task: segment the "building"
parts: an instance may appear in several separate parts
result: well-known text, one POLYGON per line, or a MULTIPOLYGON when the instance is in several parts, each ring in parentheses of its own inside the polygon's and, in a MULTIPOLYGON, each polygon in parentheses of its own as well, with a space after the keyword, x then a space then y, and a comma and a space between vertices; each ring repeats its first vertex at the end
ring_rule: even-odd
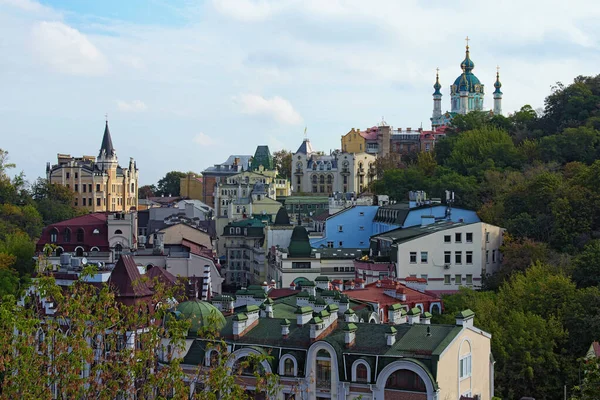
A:
POLYGON ((134 160, 130 158, 127 168, 123 168, 118 164, 118 160, 109 129, 107 120, 98 157, 89 156, 73 157, 67 154, 58 154, 58 161, 56 165, 51 165, 47 162, 46 173, 48 182, 65 186, 73 190, 75 196, 74 205, 92 212, 119 211, 127 211, 138 208, 138 169, 134 160))
POLYGON ((367 249, 369 246, 369 239, 373 231, 373 220, 379 208, 378 206, 367 206, 357 205, 345 209, 335 214, 329 216, 325 221, 323 237, 311 239, 311 246, 315 248, 325 247, 330 248, 358 248, 367 249))
MULTIPOLYGON (((469 39, 467 37, 467 42, 465 58, 460 65, 462 72, 450 87, 451 108, 450 112, 442 113, 442 108, 441 103, 442 99, 441 86, 439 79, 439 69, 436 75, 436 81, 434 85, 433 102, 433 111, 431 119, 433 131, 437 128, 448 124, 455 115, 460 114, 464 115, 472 111, 483 111, 483 105, 485 93, 485 85, 480 82, 476 75, 472 72, 475 66, 473 61, 470 58, 470 49, 468 43, 469 39)), ((499 80, 499 69, 496 74, 496 80, 494 84, 495 89, 493 96, 494 106, 491 112, 496 115, 502 115, 502 109, 501 103, 503 94, 500 89, 502 85, 499 80)))
MULTIPOLYGON (((400 306, 390 307, 387 324, 379 324, 378 317, 368 306, 359 311, 353 307, 366 307, 333 290, 314 291, 314 286, 308 286, 298 295, 274 300, 259 289, 241 295, 251 303, 236 307, 232 299, 222 297, 188 311, 188 305, 178 307, 181 317, 190 320, 192 325, 183 351, 177 355, 185 372, 190 392, 216 389, 203 386, 198 377, 213 366, 219 350, 214 343, 198 334, 211 315, 218 315, 216 326, 228 352, 224 361, 226 366, 236 373, 236 382, 248 388, 249 395, 257 385, 253 368, 241 368, 240 363, 252 356, 269 355, 269 360, 260 361, 259 370, 279 376, 278 399, 399 399, 432 400, 471 398, 489 400, 493 397, 494 365, 490 343, 491 335, 474 326, 474 312, 466 310, 457 315, 455 325, 430 324, 431 314, 414 307, 407 312, 400 306)), ((264 394, 256 394, 256 398, 263 398, 264 394)))
POLYGON ((214 198, 215 190, 217 183, 224 182, 228 176, 229 177, 244 171, 248 171, 249 169, 251 157, 250 155, 232 155, 224 162, 205 169, 202 173, 202 201, 206 204, 213 205, 215 200, 214 198))
POLYGON ((188 173, 186 177, 180 178, 180 191, 179 196, 183 198, 191 199, 196 200, 204 200, 203 191, 204 188, 203 183, 203 178, 192 173, 188 173))
POLYGON ((226 268, 224 272, 225 281, 229 284, 233 284, 244 286, 257 282, 262 282, 265 275, 265 256, 266 258, 264 223, 260 220, 252 218, 229 223, 224 229, 221 240, 226 253, 226 268))
POLYGON ((285 199, 285 207, 292 222, 296 224, 304 224, 309 222, 313 218, 322 214, 329 215, 328 207, 329 207, 329 196, 299 195, 294 195, 285 199))
POLYGON ((348 153, 336 151, 327 156, 312 149, 309 139, 305 139, 292 158, 293 181, 292 188, 296 195, 303 193, 318 194, 322 196, 329 196, 336 192, 358 194, 366 190, 369 184, 376 179, 375 162, 375 155, 364 153, 348 153))
POLYGON ((79 258, 87 257, 95 259, 100 259, 105 262, 112 263, 116 262, 121 254, 133 252, 137 247, 136 237, 137 227, 136 213, 118 213, 93 213, 52 224, 44 228, 40 237, 36 244, 36 252, 41 253, 47 245, 53 246, 52 256, 57 262, 62 253, 69 253, 79 258))
POLYGON ((370 256, 367 260, 361 259, 355 261, 355 268, 358 276, 369 271, 372 262, 391 263, 395 266, 394 276, 402 280, 422 279, 427 290, 440 293, 457 291, 461 286, 479 288, 483 277, 487 274, 492 274, 498 270, 501 260, 500 248, 502 244, 504 228, 480 222, 471 223, 444 221, 414 227, 397 229, 373 236, 371 240, 370 256))

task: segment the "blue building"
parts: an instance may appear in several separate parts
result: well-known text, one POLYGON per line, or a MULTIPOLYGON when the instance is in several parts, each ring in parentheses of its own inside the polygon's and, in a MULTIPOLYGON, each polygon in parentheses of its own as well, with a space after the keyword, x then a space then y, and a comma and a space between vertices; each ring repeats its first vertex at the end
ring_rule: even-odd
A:
POLYGON ((379 207, 377 206, 355 205, 330 216, 325 220, 325 227, 322 238, 311 239, 311 246, 314 248, 324 247, 335 248, 369 248, 369 238, 373 235, 373 220, 379 207))
POLYGON ((312 248, 326 247, 333 248, 368 248, 370 237, 374 235, 384 233, 394 229, 412 227, 444 220, 467 223, 473 223, 481 221, 475 211, 458 208, 452 208, 442 204, 419 204, 411 201, 383 206, 363 206, 357 205, 343 210, 331 216, 326 219, 322 238, 314 238, 310 240, 312 248))

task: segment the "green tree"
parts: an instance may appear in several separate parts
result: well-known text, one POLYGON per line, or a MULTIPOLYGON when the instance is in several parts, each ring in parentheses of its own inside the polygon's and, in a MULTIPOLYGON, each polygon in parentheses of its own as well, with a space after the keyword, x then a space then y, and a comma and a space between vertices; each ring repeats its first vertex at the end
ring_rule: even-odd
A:
POLYGON ((582 380, 581 384, 574 387, 573 389, 573 393, 570 399, 573 400, 595 400, 600 399, 600 358, 592 357, 580 361, 582 365, 582 380))
POLYGON ((584 250, 573 259, 573 278, 579 287, 583 287, 596 286, 600 285, 600 240, 593 240, 585 246, 584 250))
POLYGON ((278 172, 278 176, 282 179, 292 180, 292 153, 287 150, 283 149, 273 153, 273 163, 278 172))
POLYGON ((138 188, 138 197, 141 199, 147 199, 156 195, 157 189, 155 185, 143 185, 138 188))
POLYGON ((7 235, 0 243, 0 253, 3 253, 14 256, 16 259, 11 267, 15 269, 21 276, 31 274, 34 270, 34 264, 35 246, 29 236, 22 232, 15 232, 7 235))
POLYGON ((157 196, 179 196, 180 192, 180 179, 185 177, 188 175, 186 173, 178 171, 171 171, 158 181, 156 193, 157 196))
POLYGON ((74 192, 65 186, 56 184, 49 183, 46 179, 38 178, 32 186, 31 190, 35 205, 42 217, 43 226, 73 218, 81 213, 74 205, 74 192))

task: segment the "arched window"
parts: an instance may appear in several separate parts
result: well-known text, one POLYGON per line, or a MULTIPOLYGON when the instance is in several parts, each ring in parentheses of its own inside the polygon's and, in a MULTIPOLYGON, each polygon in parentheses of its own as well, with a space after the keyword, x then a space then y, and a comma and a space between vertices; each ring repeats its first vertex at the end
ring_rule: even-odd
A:
POLYGON ((101 232, 97 229, 94 229, 93 232, 94 235, 96 235, 100 233, 101 232))
POLYGON ((312 183, 315 184, 316 184, 318 179, 317 176, 318 175, 312 175, 312 183))
POLYGON ((316 384, 317 388, 331 388, 331 357, 328 351, 322 349, 317 352, 316 363, 316 384))
POLYGON ((327 170, 331 170, 332 168, 332 166, 331 162, 327 162, 326 168, 327 170))
POLYGON ((400 369, 391 374, 388 378, 385 385, 386 389, 396 390, 400 390, 418 392, 426 392, 425 382, 413 371, 400 369))
POLYGON ((98 252, 99 252, 99 248, 97 247, 92 247, 90 251, 93 253, 98 252))
POLYGON ((287 358, 284 362, 284 375, 287 376, 293 376, 295 375, 294 370, 294 363, 292 359, 291 358, 287 358))
POLYGON ((333 177, 332 175, 328 175, 327 178, 327 184, 332 184, 333 182, 333 177))
POLYGON ((58 258, 64 251, 64 249, 60 246, 56 248, 55 253, 58 258))
POLYGON ((56 243, 58 238, 58 229, 56 228, 52 228, 52 229, 50 232, 50 242, 52 243, 56 243))
POLYGON ((120 244, 116 244, 114 250, 115 256, 115 260, 118 260, 121 256, 123 249, 122 245, 120 244))
POLYGON ((232 370, 234 374, 249 376, 255 376, 255 372, 262 376, 265 374, 264 367, 254 358, 244 357, 240 357, 234 364, 232 370))
POLYGON ((70 242, 71 238, 71 232, 70 228, 65 228, 65 229, 63 233, 63 241, 67 243, 70 242))
POLYGON ((135 190, 135 184, 133 183, 131 183, 131 192, 133 193, 135 190))
POLYGON ((319 170, 323 170, 324 169, 324 165, 323 162, 319 162, 319 170))
POLYGON ((362 363, 357 365, 356 370, 356 381, 359 382, 368 382, 369 378, 368 377, 368 372, 367 368, 365 364, 362 363))
POLYGON ((83 247, 79 246, 78 246, 75 251, 76 258, 77 257, 83 257, 83 253, 84 251, 83 247))
POLYGON ((118 229, 115 231, 115 234, 123 234, 122 230, 118 229))
POLYGON ((84 241, 84 232, 83 228, 79 228, 77 231, 77 242, 80 243, 84 241))
POLYGON ((326 183, 325 182, 325 176, 323 175, 322 174, 319 178, 319 182, 322 184, 326 183))

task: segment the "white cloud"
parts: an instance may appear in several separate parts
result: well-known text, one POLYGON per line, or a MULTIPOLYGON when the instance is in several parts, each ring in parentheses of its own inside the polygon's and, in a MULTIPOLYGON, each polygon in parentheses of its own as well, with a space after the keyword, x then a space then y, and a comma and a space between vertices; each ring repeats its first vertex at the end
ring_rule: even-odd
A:
POLYGON ((127 112, 142 112, 146 111, 148 107, 145 103, 140 100, 134 100, 130 102, 122 101, 124 100, 117 100, 117 106, 120 111, 127 112))
POLYGON ((136 70, 142 70, 146 69, 146 65, 143 59, 142 58, 130 55, 124 55, 119 57, 119 61, 126 66, 132 68, 136 70))
POLYGON ((299 113, 295 110, 289 101, 279 96, 275 96, 269 99, 263 97, 259 95, 251 94, 243 94, 234 98, 234 101, 238 103, 241 107, 241 112, 250 115, 267 115, 282 123, 287 124, 294 125, 302 123, 303 120, 299 113))
POLYGON ((43 21, 38 23, 33 27, 32 32, 33 47, 42 60, 50 65, 59 72, 75 75, 103 75, 108 71, 109 65, 105 57, 96 46, 89 41, 86 36, 81 33, 77 30, 61 22, 53 21, 54 22, 43 21))
POLYGON ((220 13, 234 19, 246 22, 254 22, 266 20, 271 16, 286 3, 284 0, 278 0, 278 2, 274 3, 267 0, 213 0, 212 3, 214 8, 220 13))
POLYGON ((38 13, 48 13, 53 12, 51 8, 45 6, 35 1, 29 0, 0 0, 0 4, 3 4, 17 8, 27 12, 38 13))
POLYGON ((202 146, 212 146, 217 144, 217 142, 213 139, 207 135, 201 132, 202 133, 197 134, 193 139, 194 142, 202 146))

